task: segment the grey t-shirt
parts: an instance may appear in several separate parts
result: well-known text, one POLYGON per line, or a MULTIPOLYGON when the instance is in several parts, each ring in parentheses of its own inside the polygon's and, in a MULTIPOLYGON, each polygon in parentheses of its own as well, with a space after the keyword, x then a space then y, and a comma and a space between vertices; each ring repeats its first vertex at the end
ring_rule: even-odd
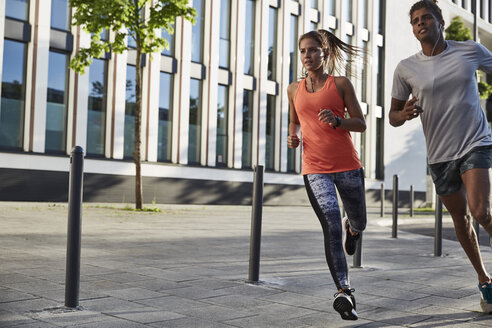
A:
POLYGON ((460 42, 454 41, 447 41, 447 48, 437 56, 427 56, 420 52, 400 62, 394 73, 392 97, 404 101, 408 100, 410 94, 419 99, 417 103, 423 108, 423 112, 420 116, 426 141, 429 164, 444 162, 460 158, 473 148, 479 146, 492 145, 491 132, 479 100, 476 73, 479 69, 492 75, 492 53, 483 46, 473 41, 460 42))

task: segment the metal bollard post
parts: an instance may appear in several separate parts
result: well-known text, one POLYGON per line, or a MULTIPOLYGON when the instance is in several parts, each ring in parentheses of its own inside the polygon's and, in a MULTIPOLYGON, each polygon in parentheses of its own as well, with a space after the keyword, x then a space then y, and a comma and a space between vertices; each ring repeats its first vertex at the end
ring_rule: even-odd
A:
POLYGON ((381 200, 380 209, 380 217, 383 217, 384 215, 384 202, 385 198, 384 183, 381 183, 380 200, 381 200))
POLYGON ((252 212, 251 225, 250 248, 249 271, 249 282, 259 282, 260 253, 261 239, 262 215, 263 193, 263 181, 264 165, 258 165, 254 167, 255 175, 254 173, 253 188, 252 212))
POLYGON ((361 268, 362 249, 362 242, 363 234, 361 231, 359 239, 357 242, 357 246, 356 251, 353 257, 353 267, 356 268, 361 268))
POLYGON ((435 230, 434 251, 434 255, 437 256, 441 256, 442 254, 442 203, 438 195, 436 195, 436 199, 435 220, 435 230))
POLYGON ((414 213, 414 192, 413 185, 410 185, 410 217, 413 217, 414 213))
POLYGON ((393 217, 392 232, 392 238, 397 238, 397 231, 398 211, 398 176, 394 174, 393 179, 393 206, 392 213, 393 217))
POLYGON ((65 298, 65 307, 77 308, 79 304, 80 268, 81 240, 81 215, 83 192, 83 164, 84 150, 79 146, 75 146, 71 152, 70 165, 68 208, 68 223, 67 246, 66 273, 65 298))

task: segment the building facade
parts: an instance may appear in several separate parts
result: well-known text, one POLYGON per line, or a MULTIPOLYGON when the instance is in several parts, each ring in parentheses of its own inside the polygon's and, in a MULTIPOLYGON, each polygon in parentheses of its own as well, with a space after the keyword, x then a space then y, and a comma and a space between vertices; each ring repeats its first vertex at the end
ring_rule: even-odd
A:
MULTIPOLYGON (((364 165, 367 191, 378 190, 383 182, 390 190, 393 173, 400 176, 402 190, 413 184, 416 191, 424 193, 428 185, 425 163, 425 145, 419 123, 413 121, 405 128, 393 129, 386 118, 389 110, 392 75, 398 61, 418 51, 409 23, 408 11, 413 1, 354 0, 189 0, 198 13, 195 26, 178 17, 174 25, 174 34, 161 33, 169 40, 170 48, 143 60, 143 87, 142 172, 144 179, 144 201, 163 203, 250 203, 254 166, 265 166, 265 198, 267 203, 307 204, 301 176, 301 149, 287 149, 288 113, 287 87, 293 81, 302 77, 297 45, 298 37, 307 31, 323 28, 329 30, 342 40, 366 50, 367 54, 348 67, 357 77, 352 79, 367 122, 367 130, 364 134, 353 133, 353 141, 364 165)), ((67 0, 0 0, 0 74, 2 81, 0 112, 0 200, 19 200, 66 201, 68 186, 69 154, 76 144, 85 150, 84 199, 88 201, 131 202, 134 198, 133 127, 135 108, 135 75, 137 60, 133 49, 121 54, 109 54, 95 60, 82 76, 68 69, 69 60, 78 50, 89 44, 90 37, 79 28, 70 24, 71 12, 67 0)), ((482 43, 492 50, 492 6, 490 0, 479 0, 479 36, 482 43)), ((472 26, 471 1, 444 1, 439 2, 448 23, 454 15, 462 16, 468 26, 472 26)), ((114 35, 109 31, 101 37, 110 38, 114 35)))

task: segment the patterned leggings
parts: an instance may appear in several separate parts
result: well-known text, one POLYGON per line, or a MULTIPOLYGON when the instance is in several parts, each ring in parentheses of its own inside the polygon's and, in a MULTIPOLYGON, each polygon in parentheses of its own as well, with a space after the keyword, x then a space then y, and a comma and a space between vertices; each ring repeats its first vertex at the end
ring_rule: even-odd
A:
POLYGON ((347 264, 342 242, 342 232, 341 217, 336 190, 337 189, 344 206, 352 231, 358 233, 362 232, 366 226, 366 213, 364 179, 363 168, 355 170, 335 173, 323 174, 310 174, 304 175, 304 181, 311 205, 316 213, 323 229, 324 241, 326 260, 328 265, 337 289, 345 289, 350 287, 347 264))

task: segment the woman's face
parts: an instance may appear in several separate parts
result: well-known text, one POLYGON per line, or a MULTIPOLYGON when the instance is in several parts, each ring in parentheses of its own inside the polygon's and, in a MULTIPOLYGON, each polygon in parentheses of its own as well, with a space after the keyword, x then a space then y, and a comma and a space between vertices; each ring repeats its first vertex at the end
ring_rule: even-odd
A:
POLYGON ((304 67, 308 71, 315 71, 322 67, 324 59, 324 54, 320 44, 315 40, 311 38, 306 38, 301 41, 299 47, 300 49, 301 61, 304 67))
POLYGON ((417 10, 412 14, 411 19, 411 23, 413 32, 416 38, 421 42, 434 42, 439 36, 441 32, 440 25, 441 24, 432 13, 432 12, 425 8, 422 8, 417 10))

